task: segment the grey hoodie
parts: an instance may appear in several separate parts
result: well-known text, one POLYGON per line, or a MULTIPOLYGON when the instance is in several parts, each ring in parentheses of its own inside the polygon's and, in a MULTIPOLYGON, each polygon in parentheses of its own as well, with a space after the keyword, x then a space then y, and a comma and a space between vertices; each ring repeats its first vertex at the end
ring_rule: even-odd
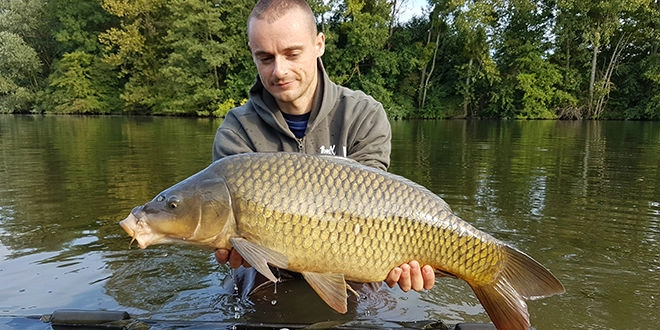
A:
POLYGON ((213 149, 213 161, 229 155, 250 152, 271 152, 278 151, 332 154, 351 158, 365 165, 387 170, 390 161, 391 143, 391 128, 382 104, 360 91, 354 91, 336 84, 329 79, 319 58, 318 63, 319 77, 316 95, 304 138, 297 139, 288 127, 281 112, 272 96, 267 92, 259 78, 250 90, 250 98, 247 103, 229 111, 216 133, 213 149))

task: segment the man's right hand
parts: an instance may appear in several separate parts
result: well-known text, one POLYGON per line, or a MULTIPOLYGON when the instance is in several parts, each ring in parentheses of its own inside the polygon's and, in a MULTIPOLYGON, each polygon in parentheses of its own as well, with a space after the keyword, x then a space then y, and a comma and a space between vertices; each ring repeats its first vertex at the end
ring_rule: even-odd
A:
POLYGON ((230 250, 226 249, 215 249, 215 257, 217 261, 221 264, 225 264, 229 262, 230 267, 235 269, 242 265, 247 268, 251 266, 246 262, 238 252, 233 249, 230 250))

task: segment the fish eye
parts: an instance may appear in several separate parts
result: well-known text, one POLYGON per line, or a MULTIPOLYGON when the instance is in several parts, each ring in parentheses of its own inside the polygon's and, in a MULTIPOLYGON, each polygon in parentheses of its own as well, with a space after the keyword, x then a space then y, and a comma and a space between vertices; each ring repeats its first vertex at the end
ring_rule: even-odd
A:
POLYGON ((167 202, 167 206, 171 209, 173 209, 177 208, 180 201, 176 196, 173 196, 169 198, 167 202))

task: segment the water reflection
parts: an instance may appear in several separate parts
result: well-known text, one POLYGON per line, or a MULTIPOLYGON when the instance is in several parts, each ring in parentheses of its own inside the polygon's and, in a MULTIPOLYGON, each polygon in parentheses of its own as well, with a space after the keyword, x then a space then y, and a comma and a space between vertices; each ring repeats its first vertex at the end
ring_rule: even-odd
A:
POLYGON ((210 262, 211 254, 207 251, 186 247, 178 249, 170 247, 158 247, 153 249, 141 250, 134 249, 118 258, 108 262, 112 275, 105 284, 106 293, 115 298, 121 306, 136 306, 141 310, 138 315, 160 314, 157 311, 174 312, 187 315, 186 319, 195 319, 196 313, 213 312, 212 301, 216 298, 210 299, 205 298, 219 296, 221 288, 217 284, 221 282, 226 273, 218 271, 219 266, 210 262), (186 304, 191 301, 195 302, 194 309, 186 304), (197 292, 204 288, 208 288, 207 292, 197 292), (208 305, 204 309, 204 301, 208 305), (179 308, 171 309, 172 305, 179 308), (200 295, 196 301, 195 295, 200 295))
MULTIPOLYGON (((660 280, 657 270, 659 245, 657 239, 658 230, 657 201, 659 195, 660 131, 657 124, 634 122, 471 122, 428 122, 413 139, 449 140, 457 144, 455 152, 446 152, 450 145, 440 142, 440 148, 419 148, 414 152, 424 152, 438 175, 430 179, 425 176, 416 177, 444 197, 457 213, 482 228, 530 253, 556 273, 566 286, 568 293, 562 296, 530 303, 533 324, 540 329, 573 327, 600 328, 647 328, 655 319, 651 306, 657 306, 660 280), (534 314, 533 309, 540 304, 544 312, 534 314)), ((396 163, 403 167, 419 168, 426 164, 411 161, 412 157, 402 157, 396 163)), ((419 146, 435 144, 425 140, 419 146)), ((409 129, 403 122, 400 129, 409 129)))
MULTIPOLYGON (((354 313, 346 316, 315 312, 326 307, 306 285, 282 287, 277 295, 265 294, 248 303, 228 294, 222 283, 231 273, 214 261, 211 252, 192 247, 154 246, 146 250, 128 249, 129 239, 117 224, 131 208, 152 198, 156 193, 208 165, 216 121, 169 118, 0 116, 0 281, 0 316, 50 313, 56 308, 120 309, 143 318, 208 321, 315 322, 321 320, 442 320, 448 323, 488 321, 483 309, 465 283, 441 277, 433 291, 405 294, 387 288, 355 305, 354 313)), ((463 219, 530 254, 554 272, 567 287, 567 294, 529 303, 533 326, 539 329, 572 328, 649 328, 659 321, 656 311, 660 294, 660 199, 660 124, 636 122, 488 121, 393 121, 392 171, 422 184, 441 195, 463 219)))

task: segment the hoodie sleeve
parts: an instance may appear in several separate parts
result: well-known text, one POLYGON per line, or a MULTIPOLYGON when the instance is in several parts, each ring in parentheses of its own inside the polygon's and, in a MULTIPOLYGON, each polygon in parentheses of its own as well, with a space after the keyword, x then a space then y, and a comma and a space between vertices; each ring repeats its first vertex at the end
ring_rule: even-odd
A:
POLYGON ((358 117, 354 127, 355 131, 348 156, 353 159, 365 165, 385 170, 389 167, 391 150, 391 127, 384 109, 380 103, 373 101, 367 103, 366 107, 359 111, 363 116, 358 117))
POLYGON ((231 110, 224 119, 222 124, 218 128, 214 140, 212 153, 213 161, 218 160, 226 156, 242 153, 253 152, 254 150, 248 141, 244 138, 245 134, 241 134, 238 130, 242 130, 242 126, 231 110))

